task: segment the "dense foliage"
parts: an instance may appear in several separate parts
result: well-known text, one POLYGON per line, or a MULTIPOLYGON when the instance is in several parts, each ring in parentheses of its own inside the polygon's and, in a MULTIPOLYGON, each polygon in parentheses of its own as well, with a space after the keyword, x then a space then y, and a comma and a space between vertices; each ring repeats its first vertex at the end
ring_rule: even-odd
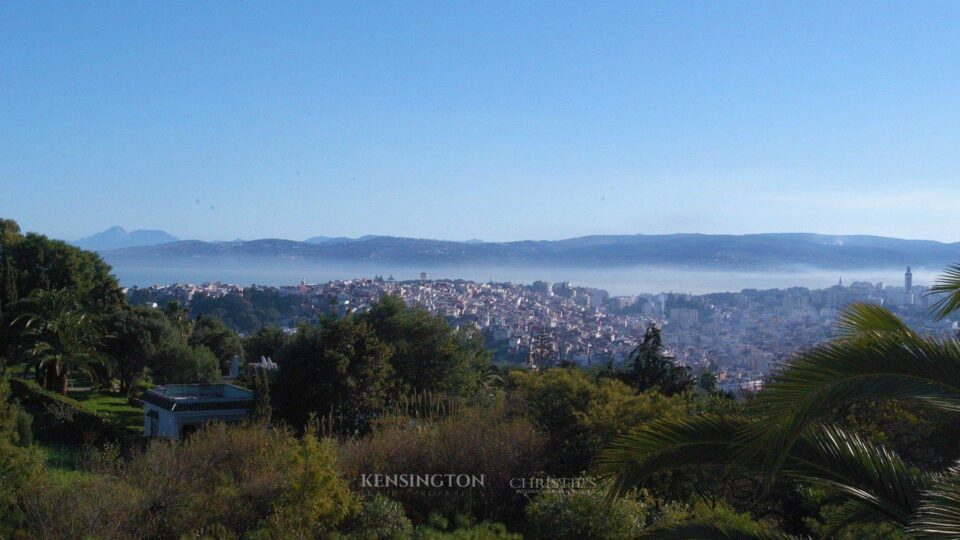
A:
MULTIPOLYGON (((304 322, 314 322, 316 318, 313 308, 303 305, 299 296, 283 294, 273 288, 252 286, 246 288, 241 292, 234 291, 224 295, 195 294, 189 299, 190 309, 196 316, 202 315, 219 319, 236 331, 248 334, 255 332, 265 325, 291 325, 304 322)), ((127 300, 132 305, 142 305, 151 304, 166 305, 173 301, 184 303, 187 299, 168 292, 147 288, 131 288, 127 294, 127 300)))
POLYGON ((681 396, 669 397, 656 392, 639 394, 620 381, 608 378, 593 380, 583 371, 575 368, 554 368, 541 373, 515 371, 510 374, 509 382, 514 400, 513 406, 522 414, 532 419, 549 437, 547 471, 554 475, 569 476, 582 473, 589 468, 598 451, 630 428, 654 419, 684 417, 689 409, 689 401, 681 396))
POLYGON ((453 330, 442 316, 430 314, 426 309, 418 307, 407 307, 398 296, 385 296, 358 319, 368 324, 379 339, 391 347, 390 363, 396 376, 394 385, 399 393, 427 391, 461 395, 467 394, 476 389, 483 374, 483 370, 489 363, 489 355, 483 350, 482 336, 474 329, 453 330))
POLYGON ((210 351, 217 358, 221 371, 229 370, 231 359, 235 356, 243 357, 244 353, 241 340, 237 334, 217 318, 201 315, 193 323, 190 335, 187 341, 192 347, 203 347, 210 351))
MULTIPOLYGON (((625 372, 619 374, 622 380, 639 391, 655 390, 669 396, 685 392, 694 386, 695 380, 687 367, 677 365, 664 353, 660 329, 654 325, 650 325, 647 329, 640 344, 630 355, 627 361, 629 369, 625 372)), ((712 385, 708 382, 702 386, 710 387, 712 385)))
MULTIPOLYGON (((463 399, 474 399, 484 391, 483 381, 489 373, 489 357, 483 352, 479 336, 451 328, 442 317, 434 317, 421 308, 409 307, 396 297, 386 297, 364 314, 324 319, 317 325, 302 324, 292 338, 282 339, 274 332, 270 341, 281 345, 276 354, 281 370, 272 389, 273 403, 280 419, 299 429, 312 417, 330 418, 332 428, 339 433, 364 433, 378 417, 394 409, 404 397, 418 392, 439 393, 463 399)), ((250 340, 270 337, 257 333, 250 340)))
MULTIPOLYGON (((841 338, 803 353, 776 372, 741 415, 704 414, 693 418, 667 419, 640 426, 617 441, 600 458, 601 471, 612 480, 611 495, 619 495, 665 471, 698 469, 721 464, 762 475, 768 484, 782 479, 827 495, 822 504, 823 518, 810 526, 823 536, 892 536, 957 538, 960 533, 958 449, 953 445, 936 445, 917 450, 916 437, 905 432, 923 426, 932 434, 956 421, 949 416, 960 409, 960 345, 956 339, 934 339, 914 332, 889 311, 877 305, 857 304, 849 308, 840 319, 841 338), (911 410, 924 411, 929 416, 922 423, 911 410), (897 408, 900 403, 914 404, 907 409, 897 408)), ((960 271, 948 274, 937 290, 948 293, 939 316, 946 316, 959 305, 951 302, 960 296, 960 271)), ((694 520, 685 527, 708 527, 694 520)), ((753 525, 742 524, 743 535, 753 525)))
POLYGON ((24 433, 17 428, 24 424, 26 413, 13 403, 10 399, 9 385, 5 379, 0 376, 0 484, 3 488, 0 492, 0 536, 7 536, 13 527, 21 524, 23 519, 22 511, 18 504, 17 495, 23 489, 35 478, 39 475, 41 464, 37 451, 29 446, 29 433, 24 433))
POLYGON ((592 491, 570 493, 546 493, 536 498, 526 509, 527 524, 525 537, 535 540, 578 540, 586 538, 598 540, 615 540, 637 537, 644 529, 646 518, 644 505, 638 500, 619 499, 609 506, 605 502, 601 493, 592 491))
POLYGON ((406 490, 393 495, 405 505, 412 518, 422 521, 434 512, 450 516, 464 513, 499 519, 513 519, 522 510, 524 499, 510 484, 510 479, 532 475, 541 470, 544 454, 543 438, 526 418, 510 418, 501 405, 487 408, 470 407, 446 416, 422 419, 413 423, 403 416, 389 417, 367 437, 346 441, 342 447, 344 470, 348 478, 359 478, 365 471, 386 474, 443 474, 452 473, 484 477, 484 486, 455 497, 447 497, 437 493, 406 490))
POLYGON ((25 491, 23 508, 27 516, 27 531, 39 538, 72 538, 87 537, 110 538, 176 537, 182 534, 229 536, 260 530, 272 537, 305 537, 331 530, 355 510, 356 500, 336 471, 334 449, 310 436, 300 440, 284 432, 264 430, 261 426, 233 427, 216 425, 200 431, 183 444, 157 442, 124 465, 117 465, 108 458, 97 466, 96 475, 64 487, 52 482, 35 483, 25 491))
POLYGON ((371 419, 384 410, 387 403, 387 390, 392 369, 389 363, 391 349, 377 338, 367 323, 350 318, 326 319, 320 326, 302 326, 280 353, 281 371, 272 393, 274 405, 280 418, 299 428, 305 426, 311 417, 328 416, 336 419, 337 430, 341 432, 355 432, 366 428, 371 419))
POLYGON ((283 329, 275 325, 268 325, 262 327, 252 334, 247 336, 243 339, 242 346, 248 360, 252 362, 258 362, 262 358, 276 358, 278 353, 288 341, 286 334, 283 329))

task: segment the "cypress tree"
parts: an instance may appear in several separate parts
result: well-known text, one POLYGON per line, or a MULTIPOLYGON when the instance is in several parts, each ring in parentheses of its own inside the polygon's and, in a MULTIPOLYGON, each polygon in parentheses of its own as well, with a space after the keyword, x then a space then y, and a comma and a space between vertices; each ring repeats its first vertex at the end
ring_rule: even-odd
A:
POLYGON ((259 422, 269 423, 272 415, 272 409, 270 404, 269 385, 267 374, 265 369, 253 369, 253 387, 256 397, 255 407, 253 413, 253 418, 259 422))
POLYGON ((656 388, 661 392, 667 395, 672 395, 683 392, 692 387, 695 382, 688 367, 676 365, 671 357, 664 353, 660 329, 652 323, 648 327, 640 344, 630 355, 629 360, 632 365, 632 370, 624 374, 623 380, 641 392, 656 388))
POLYGON ((17 301, 17 288, 16 273, 9 256, 3 256, 2 273, 2 290, 0 290, 0 295, 3 305, 9 305, 17 301))

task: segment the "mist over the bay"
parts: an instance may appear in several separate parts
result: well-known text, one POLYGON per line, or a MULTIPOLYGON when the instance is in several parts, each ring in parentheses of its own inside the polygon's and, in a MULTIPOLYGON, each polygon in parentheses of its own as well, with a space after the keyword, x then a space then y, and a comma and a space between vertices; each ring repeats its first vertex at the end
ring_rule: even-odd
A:
MULTIPOLYGON (((123 287, 145 287, 158 284, 219 282, 243 285, 253 284, 275 286, 292 285, 304 280, 309 283, 322 283, 327 281, 378 277, 405 280, 419 279, 421 272, 425 272, 428 279, 459 279, 481 282, 508 282, 528 284, 538 280, 553 282, 569 281, 576 285, 606 289, 611 295, 624 296, 646 293, 674 292, 697 294, 739 291, 743 289, 764 289, 797 287, 824 288, 837 284, 841 278, 846 285, 856 281, 901 285, 904 268, 825 269, 806 267, 771 270, 715 270, 643 265, 630 267, 590 268, 547 266, 424 265, 414 266, 395 264, 295 261, 274 262, 266 261, 220 260, 158 265, 144 265, 114 264, 113 269, 123 287)), ((914 267, 914 282, 919 285, 931 284, 941 270, 914 267)))

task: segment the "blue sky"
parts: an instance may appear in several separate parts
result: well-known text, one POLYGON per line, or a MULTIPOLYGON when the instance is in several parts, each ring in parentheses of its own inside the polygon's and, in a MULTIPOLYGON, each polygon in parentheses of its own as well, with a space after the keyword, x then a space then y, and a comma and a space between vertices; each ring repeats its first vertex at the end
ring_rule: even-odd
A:
POLYGON ((599 2, 308 2, 138 2, 53 4, 0 2, 0 215, 17 219, 25 228, 72 240, 118 224, 130 229, 159 227, 183 238, 217 239, 381 234, 452 239, 550 239, 592 234, 620 233, 812 231, 960 241, 960 3, 599 2))

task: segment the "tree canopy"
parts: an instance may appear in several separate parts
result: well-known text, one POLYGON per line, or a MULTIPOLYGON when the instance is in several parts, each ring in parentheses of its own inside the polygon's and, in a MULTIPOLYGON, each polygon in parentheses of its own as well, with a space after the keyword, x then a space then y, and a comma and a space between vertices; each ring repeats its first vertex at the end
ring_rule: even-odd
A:
POLYGON ((272 392, 273 405, 280 417, 297 430, 305 427, 311 417, 329 418, 336 423, 338 431, 352 432, 364 429, 370 420, 383 411, 388 401, 389 378, 393 371, 389 361, 392 350, 377 338, 371 327, 366 322, 348 318, 326 319, 318 325, 303 325, 279 353, 280 371, 272 392))
POLYGON ((167 317, 162 311, 138 306, 121 309, 109 314, 104 321, 104 327, 110 338, 103 340, 102 348, 104 353, 115 360, 121 392, 129 395, 135 385, 146 376, 149 368, 160 366, 162 360, 156 356, 162 348, 181 339, 167 317))
POLYGON ((422 307, 408 307, 398 296, 386 296, 358 318, 370 326, 378 339, 391 347, 390 363, 393 369, 398 392, 403 393, 428 391, 459 395, 467 394, 478 386, 484 367, 489 364, 489 354, 483 350, 482 336, 472 328, 455 329, 441 316, 432 314, 422 307))
POLYGON ((229 369, 231 359, 235 356, 243 358, 244 354, 242 342, 238 335, 218 318, 206 315, 199 315, 193 324, 188 344, 195 347, 201 346, 205 347, 212 352, 219 362, 221 371, 229 369))

